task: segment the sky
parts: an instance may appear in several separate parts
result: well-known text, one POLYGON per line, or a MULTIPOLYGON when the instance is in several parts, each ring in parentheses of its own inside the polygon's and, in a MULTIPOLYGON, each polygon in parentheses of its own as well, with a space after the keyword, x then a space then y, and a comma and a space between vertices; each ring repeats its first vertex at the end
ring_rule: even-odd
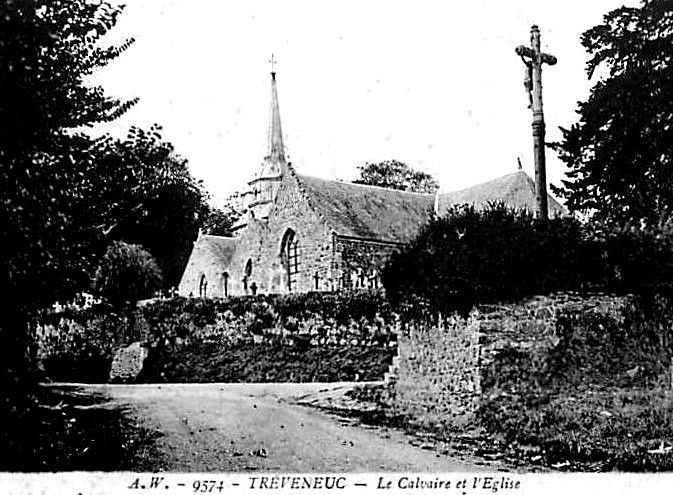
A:
MULTIPOLYGON (((270 57, 274 57, 286 154, 299 173, 331 179, 351 180, 357 176, 357 165, 394 158, 437 178, 443 191, 457 190, 516 171, 519 158, 525 171, 534 176, 531 113, 523 84, 525 66, 515 52, 516 45, 530 45, 530 26, 540 25, 542 50, 558 57, 558 65, 543 67, 543 98, 548 141, 561 140, 559 126, 568 127, 576 120, 577 102, 587 98, 591 84, 585 73, 586 53, 580 42, 581 33, 602 21, 602 15, 623 5, 636 6, 637 0, 568 0, 561 2, 530 0, 452 2, 436 0, 396 1, 316 1, 126 0, 126 9, 106 38, 111 44, 133 36, 137 42, 110 65, 96 72, 89 83, 102 85, 108 95, 123 98, 139 97, 139 103, 120 119, 97 129, 123 137, 131 125, 148 128, 156 122, 163 127, 163 137, 174 145, 178 154, 188 160, 191 172, 211 194, 215 205, 244 186, 260 167, 265 154, 270 96, 270 57)), ((548 182, 559 185, 565 170, 553 151, 547 149, 548 182)))

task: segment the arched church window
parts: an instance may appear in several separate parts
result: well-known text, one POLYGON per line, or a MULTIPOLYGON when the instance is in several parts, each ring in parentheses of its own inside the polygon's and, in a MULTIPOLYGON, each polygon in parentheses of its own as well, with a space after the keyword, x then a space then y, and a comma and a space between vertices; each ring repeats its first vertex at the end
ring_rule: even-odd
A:
POLYGON ((244 275, 242 280, 244 293, 247 294, 249 289, 249 284, 252 273, 253 266, 252 265, 252 260, 248 259, 245 265, 244 270, 244 275))
POLYGON ((296 288, 300 264, 299 249, 299 240, 294 230, 288 229, 284 234, 281 245, 281 262, 286 282, 286 287, 288 292, 296 291, 296 288))
POLYGON ((206 297, 207 295, 207 280, 205 274, 202 274, 199 281, 199 297, 206 297))
POLYGON ((228 283, 229 275, 226 271, 222 273, 223 295, 224 297, 228 297, 228 283))

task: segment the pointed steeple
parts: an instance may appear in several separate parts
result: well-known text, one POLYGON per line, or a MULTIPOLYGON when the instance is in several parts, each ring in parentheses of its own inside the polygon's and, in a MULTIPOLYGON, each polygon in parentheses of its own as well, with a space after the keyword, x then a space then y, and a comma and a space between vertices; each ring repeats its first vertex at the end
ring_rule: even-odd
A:
MULTIPOLYGON (((269 124, 267 138, 267 154, 266 159, 276 163, 285 161, 285 156, 279 107, 276 80, 276 72, 272 70, 271 75, 271 100, 269 124)), ((275 63, 272 56, 272 64, 275 63)))
MULTIPOLYGON (((248 184, 249 188, 243 195, 245 208, 249 219, 264 220, 268 217, 270 209, 274 201, 283 178, 288 172, 288 164, 286 160, 283 140, 274 64, 276 63, 272 55, 270 62, 272 67, 271 74, 271 99, 269 121, 267 132, 267 151, 264 157, 261 168, 248 184)), ((241 223, 241 227, 245 226, 246 222, 241 223)))

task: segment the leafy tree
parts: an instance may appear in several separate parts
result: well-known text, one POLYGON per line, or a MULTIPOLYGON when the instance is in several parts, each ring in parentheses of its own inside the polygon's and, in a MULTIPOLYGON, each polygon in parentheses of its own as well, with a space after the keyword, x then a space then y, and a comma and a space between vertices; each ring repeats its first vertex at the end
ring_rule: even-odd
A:
POLYGON ((230 204, 225 204, 223 208, 210 207, 207 215, 204 219, 202 228, 205 234, 220 236, 231 236, 231 228, 240 217, 241 214, 230 204))
POLYGON ((99 191, 99 200, 95 207, 100 209, 99 217, 107 216, 104 228, 110 238, 142 245, 155 257, 164 275, 164 287, 176 286, 180 279, 199 229, 209 217, 210 209, 207 203, 207 196, 202 187, 190 174, 185 160, 176 155, 172 146, 162 140, 159 126, 154 126, 148 131, 132 127, 126 139, 121 141, 105 137, 97 143, 97 163, 93 188, 99 191))
POLYGON ((90 284, 92 261, 103 252, 107 243, 104 233, 105 218, 97 218, 103 209, 91 207, 98 201, 98 192, 92 186, 96 157, 90 138, 76 132, 77 128, 111 120, 125 112, 136 100, 122 101, 106 97, 101 88, 85 86, 84 79, 96 69, 108 63, 129 47, 133 40, 106 48, 97 47, 101 38, 116 22, 121 9, 106 2, 90 2, 86 0, 6 0, 0 9, 0 171, 0 278, 3 289, 3 316, 0 322, 0 386, 7 400, 24 389, 15 385, 25 376, 26 332, 31 315, 39 308, 58 300, 67 299, 90 284))
POLYGON ((140 245, 129 244, 116 240, 108 249, 98 266, 94 281, 94 288, 98 295, 102 296, 115 306, 121 308, 144 298, 151 297, 160 286, 162 277, 160 268, 153 256, 140 245))
POLYGON ((436 180, 428 174, 423 172, 414 170, 406 164, 395 160, 386 160, 386 161, 375 163, 368 163, 358 167, 360 174, 360 178, 354 182, 360 184, 372 185, 389 188, 408 191, 424 193, 435 193, 439 186, 436 180))
POLYGON ((588 78, 596 80, 588 100, 579 104, 578 113, 579 121, 563 131, 563 141, 554 146, 569 169, 563 188, 554 191, 565 199, 569 209, 598 219, 652 225, 669 218, 673 212, 673 141, 670 136, 673 125, 673 67, 671 60, 671 47, 673 43, 673 2, 669 0, 643 1, 641 7, 622 7, 605 15, 603 22, 582 34, 582 43, 590 55, 587 67, 588 78))

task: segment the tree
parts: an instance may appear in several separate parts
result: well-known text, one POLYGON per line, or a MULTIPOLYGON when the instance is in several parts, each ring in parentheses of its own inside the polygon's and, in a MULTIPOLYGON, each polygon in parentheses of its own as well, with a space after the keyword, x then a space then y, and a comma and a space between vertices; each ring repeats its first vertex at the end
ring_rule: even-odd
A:
POLYGON ((605 15, 603 22, 582 34, 582 43, 590 55, 587 65, 588 78, 597 80, 586 102, 581 102, 577 111, 580 120, 568 129, 562 129, 563 141, 553 145, 569 169, 563 188, 554 188, 554 192, 565 198, 568 209, 599 219, 649 225, 671 218, 673 211, 673 102, 673 68, 670 48, 673 44, 673 2, 669 0, 650 0, 637 7, 622 7, 605 15))
POLYGON ((7 400, 24 390, 16 385, 25 377, 26 334, 30 318, 38 308, 69 297, 90 285, 92 263, 104 250, 107 243, 103 226, 105 219, 96 217, 103 209, 90 207, 98 202, 98 191, 91 187, 96 158, 90 139, 75 129, 116 118, 134 104, 136 100, 122 101, 106 97, 101 88, 85 86, 84 80, 93 70, 110 62, 131 45, 132 39, 115 47, 97 48, 100 39, 116 22, 121 9, 104 2, 90 2, 86 0, 6 0, 0 9, 0 165, 0 252, 0 284, 3 288, 3 317, 0 321, 0 385, 7 400))
POLYGON ((199 230, 209 217, 210 212, 205 191, 189 172, 187 161, 176 155, 172 145, 162 140, 159 127, 155 125, 148 132, 132 126, 125 140, 116 140, 106 137, 97 144, 97 160, 95 178, 92 188, 99 191, 99 200, 94 207, 101 211, 96 215, 104 219, 103 226, 109 238, 142 245, 155 257, 164 275, 164 286, 168 288, 178 284, 199 230))
POLYGON ((97 294, 109 301, 115 307, 122 308, 134 303, 143 298, 151 297, 156 290, 160 287, 162 278, 161 271, 154 257, 140 245, 129 244, 116 240, 108 249, 98 266, 94 281, 94 288, 97 294))
POLYGON ((358 167, 361 177, 353 182, 360 184, 364 184, 414 192, 434 194, 439 187, 438 183, 433 177, 426 173, 414 170, 406 164, 395 160, 386 160, 386 161, 375 163, 368 163, 358 167))
POLYGON ((210 207, 207 215, 204 220, 202 227, 204 233, 211 235, 222 236, 231 236, 231 228, 242 215, 230 204, 225 204, 223 208, 210 207))

